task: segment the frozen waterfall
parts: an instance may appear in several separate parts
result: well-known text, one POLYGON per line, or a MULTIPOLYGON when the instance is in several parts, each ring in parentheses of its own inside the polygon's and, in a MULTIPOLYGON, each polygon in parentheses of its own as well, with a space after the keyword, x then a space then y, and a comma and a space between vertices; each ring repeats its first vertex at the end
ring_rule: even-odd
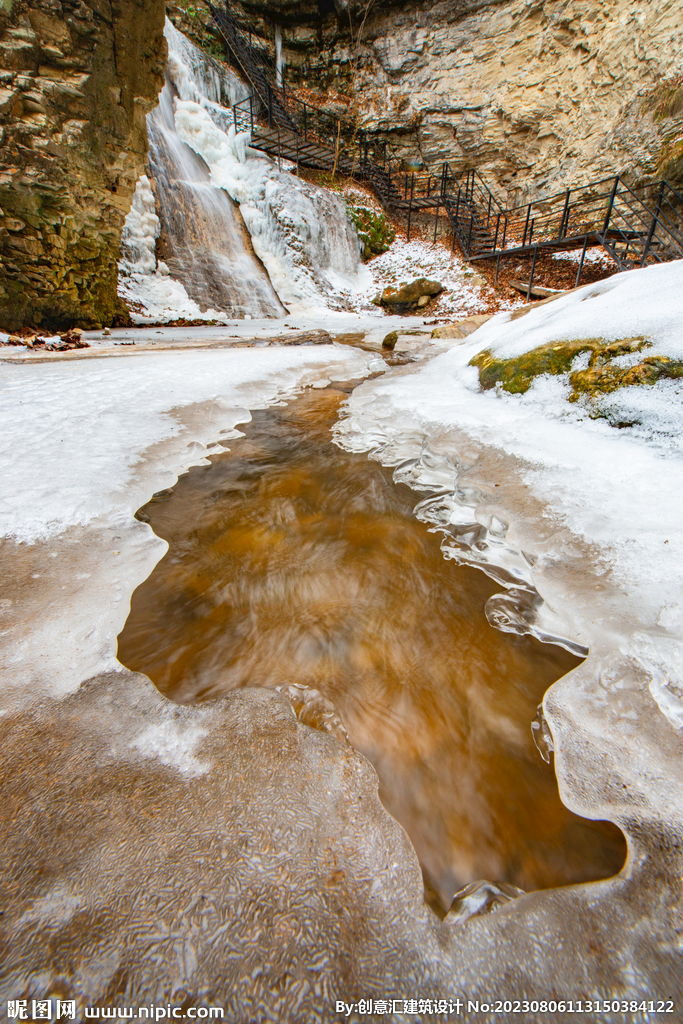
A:
POLYGON ((147 117, 150 147, 148 176, 140 180, 123 234, 119 289, 137 320, 237 316, 278 316, 286 312, 282 303, 293 313, 349 309, 351 296, 368 286, 369 273, 360 263, 359 244, 342 199, 279 168, 273 161, 248 148, 249 136, 234 134, 230 105, 249 95, 245 86, 235 75, 191 43, 167 20, 165 32, 169 47, 166 82, 158 108, 147 117))
POLYGON ((280 316, 285 312, 261 263, 252 250, 250 240, 236 204, 224 190, 213 183, 205 161, 182 141, 176 130, 174 108, 180 84, 185 94, 192 94, 224 115, 220 102, 235 102, 245 91, 241 83, 186 40, 168 21, 166 31, 171 50, 159 106, 147 118, 149 144, 148 173, 137 184, 133 205, 123 231, 119 291, 127 301, 137 321, 188 318, 224 319, 228 316, 280 316))

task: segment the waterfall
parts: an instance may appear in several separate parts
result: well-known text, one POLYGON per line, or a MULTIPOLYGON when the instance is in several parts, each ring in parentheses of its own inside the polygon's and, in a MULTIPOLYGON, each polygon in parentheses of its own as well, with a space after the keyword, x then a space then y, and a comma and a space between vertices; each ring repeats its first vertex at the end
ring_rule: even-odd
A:
POLYGON ((359 242, 342 198, 281 169, 270 159, 248 148, 249 136, 235 134, 230 106, 249 95, 247 88, 235 75, 191 43, 167 20, 165 32, 169 47, 166 80, 158 108, 148 115, 149 173, 140 183, 124 229, 119 289, 137 320, 239 316, 276 316, 285 313, 283 302, 293 315, 353 308, 353 295, 368 287, 370 275, 361 263, 359 242))
POLYGON ((149 143, 148 172, 138 183, 133 203, 123 231, 119 292, 128 301, 134 319, 140 322, 184 318, 224 319, 228 316, 281 316, 285 312, 260 261, 255 255, 237 206, 224 190, 213 183, 206 162, 180 138, 176 129, 174 107, 179 97, 178 84, 186 94, 204 102, 218 120, 227 114, 221 104, 235 102, 247 93, 241 83, 194 46, 167 21, 166 31, 170 52, 165 83, 158 107, 146 117, 149 143))

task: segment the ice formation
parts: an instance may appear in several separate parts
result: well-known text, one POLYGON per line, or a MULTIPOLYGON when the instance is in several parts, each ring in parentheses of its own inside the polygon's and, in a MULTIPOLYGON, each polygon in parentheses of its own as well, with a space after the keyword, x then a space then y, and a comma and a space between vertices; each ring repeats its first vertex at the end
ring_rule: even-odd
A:
MULTIPOLYGON (((424 904, 419 866, 405 834, 378 804, 376 778, 364 758, 328 733, 298 722, 285 695, 246 689, 199 707, 173 705, 141 677, 119 670, 114 647, 133 591, 166 549, 145 524, 131 518, 136 508, 205 455, 256 407, 308 382, 357 377, 376 369, 373 359, 347 348, 191 352, 2 367, 3 574, 13 582, 3 603, 2 752, 4 778, 0 859, 6 893, 1 928, 8 942, 0 998, 74 997, 82 1005, 223 1005, 226 1019, 331 1021, 337 999, 443 1000, 462 998, 487 1006, 467 1019, 491 1022, 496 1000, 557 1000, 681 998, 679 934, 683 784, 679 696, 682 609, 677 554, 667 549, 680 541, 679 453, 657 436, 584 421, 568 405, 559 418, 533 398, 481 393, 468 361, 481 346, 498 347, 519 324, 504 315, 432 363, 362 385, 351 398, 346 438, 402 465, 403 479, 444 500, 464 554, 469 547, 507 557, 511 594, 529 579, 543 600, 534 628, 550 616, 560 631, 592 648, 586 663, 547 692, 544 704, 563 801, 582 815, 617 821, 629 837, 630 860, 615 880, 519 896, 489 914, 439 923, 424 904)), ((524 316, 534 344, 562 326, 573 337, 584 308, 592 305, 594 329, 632 330, 628 289, 656 292, 646 329, 664 352, 676 343, 667 316, 680 307, 680 266, 621 276, 608 292, 581 304, 590 287, 524 316)), ((560 1022, 567 1014, 549 1010, 545 1019, 560 1022)))
POLYGON ((307 183, 248 148, 249 135, 235 135, 230 105, 249 95, 238 78, 200 51, 167 21, 165 32, 169 47, 166 83, 157 109, 148 116, 150 175, 155 181, 156 197, 146 176, 139 182, 133 206, 123 232, 120 291, 139 322, 178 318, 222 319, 221 314, 244 316, 282 315, 282 301, 293 314, 352 307, 355 294, 367 287, 371 277, 360 261, 358 240, 341 198, 307 183), (246 250, 244 224, 258 260, 246 250), (164 258, 157 261, 160 244, 164 258), (162 223, 154 222, 155 211, 162 223))
POLYGON ((193 99, 217 119, 228 116, 220 102, 234 102, 247 92, 237 78, 191 44, 167 21, 165 30, 170 49, 166 83, 161 93, 159 105, 147 118, 149 145, 149 174, 141 177, 123 230, 119 292, 129 304, 133 319, 140 323, 181 318, 225 320, 230 317, 283 315, 284 310, 262 265, 249 249, 239 212, 225 191, 211 182, 207 165, 177 134, 173 104, 180 94, 193 99))
POLYGON ((156 259, 156 244, 160 231, 160 221, 157 215, 154 195, 147 175, 142 175, 137 183, 130 211, 124 224, 121 245, 121 258, 119 264, 119 294, 128 303, 133 321, 139 323, 163 321, 182 318, 191 319, 215 319, 224 321, 228 316, 220 310, 203 309, 190 298, 183 284, 170 276, 168 265, 156 259))
POLYGON ((313 312, 328 307, 346 309, 349 294, 359 291, 368 279, 367 271, 361 266, 358 240, 342 200, 325 190, 309 184, 289 173, 278 171, 272 161, 249 150, 247 137, 236 135, 233 127, 226 132, 213 121, 208 111, 195 102, 179 100, 176 105, 176 122, 180 136, 204 158, 211 169, 212 180, 223 187, 238 202, 256 252, 262 260, 281 299, 293 313, 313 312))
POLYGON ((129 489, 138 474, 137 465, 150 447, 175 439, 181 452, 179 471, 204 458, 204 445, 215 441, 221 415, 231 429, 236 424, 235 409, 248 421, 247 409, 257 407, 304 383, 327 378, 328 373, 363 375, 370 365, 385 365, 379 358, 348 348, 324 346, 144 354, 136 358, 32 367, 33 379, 28 385, 23 367, 5 367, 0 376, 3 400, 0 408, 2 487, 0 535, 29 543, 55 536, 73 526, 85 524, 104 514, 116 515, 127 509, 134 512, 145 499, 142 491, 131 496, 129 489), (206 424, 181 441, 188 431, 182 424, 182 409, 208 403, 213 411, 206 424), (36 445, 22 445, 23 460, 16 459, 16 430, 19 423, 36 445))
POLYGON ((18 599, 15 590, 3 614, 4 654, 0 703, 31 686, 54 693, 75 688, 83 679, 116 668, 116 638, 126 619, 130 595, 167 548, 133 513, 157 491, 174 484, 179 474, 223 448, 215 440, 229 438, 237 423, 249 421, 251 409, 275 402, 303 385, 360 377, 384 364, 377 357, 346 347, 316 347, 198 351, 136 355, 132 358, 76 361, 61 365, 5 366, 2 370, 0 535, 5 538, 0 555, 15 551, 24 568, 12 571, 30 585, 18 599))
MULTIPOLYGON (((339 430, 340 442, 398 466, 397 475, 420 489, 438 492, 417 510, 445 535, 443 552, 456 560, 478 563, 504 586, 505 593, 489 601, 489 619, 500 628, 562 637, 590 649, 592 657, 570 678, 598 676, 599 706, 584 714, 628 780, 653 815, 660 799, 649 786, 647 759, 662 765, 659 744, 681 743, 683 658, 681 565, 683 561, 681 430, 681 381, 625 387, 596 399, 598 408, 618 411, 613 419, 633 425, 617 428, 610 420, 568 401, 568 377, 540 376, 524 395, 481 389, 472 358, 485 349, 500 358, 511 358, 547 343, 598 337, 611 341, 640 334, 652 344, 646 352, 678 361, 683 354, 680 325, 683 309, 683 262, 625 273, 564 296, 516 318, 502 312, 459 345, 425 365, 363 385, 350 397, 349 417, 339 430), (621 705, 621 743, 634 736, 635 720, 656 714, 655 747, 641 734, 642 759, 628 768, 605 735, 606 721, 612 718, 621 705), (539 531, 539 511, 529 512, 530 498, 541 503, 544 529, 539 531), (558 575, 558 563, 574 567, 558 575)), ((580 738, 566 734, 567 709, 561 703, 573 684, 560 682, 545 697, 559 761, 572 759, 580 738)), ((580 808, 601 803, 600 781, 592 787, 583 781, 580 808)), ((662 771, 674 788, 675 764, 662 771)))

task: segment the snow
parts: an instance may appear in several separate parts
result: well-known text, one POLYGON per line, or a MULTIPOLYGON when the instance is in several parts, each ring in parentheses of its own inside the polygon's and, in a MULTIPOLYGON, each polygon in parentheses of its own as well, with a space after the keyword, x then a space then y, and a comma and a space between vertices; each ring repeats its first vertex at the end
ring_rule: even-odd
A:
MULTIPOLYGON (((607 269, 614 270, 615 266, 613 259, 608 254, 601 246, 587 248, 583 261, 585 265, 595 265, 607 269)), ((566 261, 580 264, 582 257, 582 249, 553 253, 551 258, 558 261, 566 261)))
POLYGON ((175 722, 167 720, 154 724, 143 731, 130 745, 145 756, 159 760, 163 764, 176 769, 189 777, 205 774, 211 765, 201 762, 196 756, 196 748, 208 734, 208 730, 196 724, 182 728, 175 722))
POLYGON ((450 470, 453 499, 423 516, 438 527, 449 527, 445 512, 489 526, 469 548, 460 538, 447 543, 445 553, 461 561, 476 562, 507 588, 512 599, 537 588, 546 601, 530 631, 519 621, 510 628, 543 636, 549 631, 602 651, 611 635, 623 655, 645 666, 652 681, 650 691, 668 722, 678 730, 683 722, 683 646, 681 642, 683 539, 683 383, 675 380, 622 389, 598 400, 598 406, 624 422, 637 418, 636 426, 618 429, 605 418, 593 419, 589 408, 567 402, 569 387, 564 377, 540 376, 525 395, 512 395, 498 388, 482 392, 472 358, 484 349, 507 359, 547 343, 598 337, 611 340, 642 335, 653 343, 644 353, 683 358, 683 261, 617 275, 564 296, 512 321, 509 313, 498 314, 463 342, 428 363, 360 386, 349 399, 349 417, 339 428, 339 442, 356 450, 370 450, 387 465, 413 458, 407 481, 428 489, 442 486, 450 470), (567 554, 547 550, 526 531, 523 550, 534 556, 525 568, 521 556, 522 500, 517 509, 519 523, 502 542, 491 535, 491 513, 510 521, 509 511, 489 499, 485 514, 476 512, 483 500, 476 488, 467 493, 457 482, 469 457, 457 455, 474 442, 477 451, 497 451, 528 492, 543 503, 545 519, 563 538, 568 530, 584 553, 575 572, 584 581, 573 612, 564 613, 554 594, 553 566, 567 554), (521 566, 521 576, 509 572, 514 565, 521 566), (442 475, 434 484, 436 466, 442 475))
POLYGON ((616 275, 564 295, 551 303, 532 309, 529 314, 511 322, 509 313, 501 313, 477 331, 477 340, 482 348, 489 348, 502 358, 511 358, 548 342, 599 337, 611 340, 642 335, 652 339, 656 344, 647 354, 666 354, 676 358, 683 358, 683 334, 679 328, 683 310, 682 273, 683 262, 674 262, 616 275))

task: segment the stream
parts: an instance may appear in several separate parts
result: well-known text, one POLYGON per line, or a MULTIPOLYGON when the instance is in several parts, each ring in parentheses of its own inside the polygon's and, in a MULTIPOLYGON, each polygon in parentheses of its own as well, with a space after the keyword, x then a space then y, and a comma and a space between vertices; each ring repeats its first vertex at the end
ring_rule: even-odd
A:
POLYGON ((319 691, 320 720, 365 755, 378 773, 380 800, 408 833, 422 866, 427 902, 442 916, 459 888, 477 879, 511 883, 527 891, 610 877, 619 871, 627 854, 624 839, 615 825, 581 819, 562 806, 552 766, 545 764, 533 744, 530 724, 547 687, 581 662, 560 647, 496 631, 487 623, 483 605, 498 588, 481 571, 444 560, 439 538, 412 514, 421 494, 393 481, 391 469, 334 445, 331 430, 352 384, 307 391, 287 404, 254 412, 241 437, 229 440, 230 451, 212 457, 210 466, 192 468, 171 490, 158 493, 137 515, 170 545, 167 554, 133 596, 129 618, 119 637, 119 660, 130 669, 147 674, 163 694, 180 704, 203 702, 240 687, 280 687, 291 694, 319 691))

